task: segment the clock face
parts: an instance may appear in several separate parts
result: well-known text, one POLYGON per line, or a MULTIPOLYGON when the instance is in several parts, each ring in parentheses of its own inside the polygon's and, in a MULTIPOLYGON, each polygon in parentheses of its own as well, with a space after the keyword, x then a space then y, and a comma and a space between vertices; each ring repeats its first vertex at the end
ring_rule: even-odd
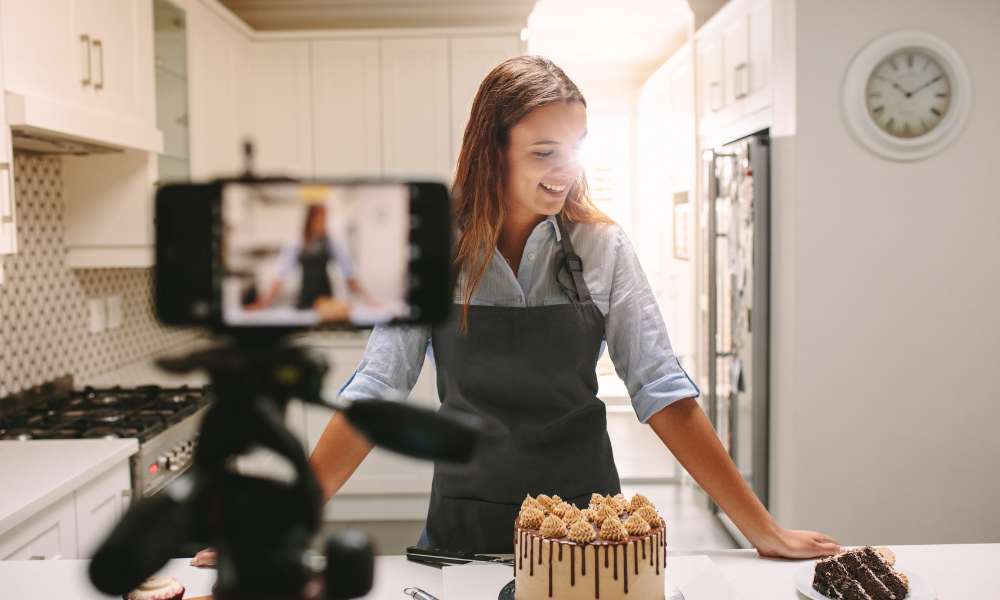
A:
POLYGON ((866 104, 869 117, 882 131, 896 138, 915 138, 927 134, 940 124, 951 105, 951 82, 938 61, 928 53, 917 48, 904 48, 894 52, 878 63, 869 76, 866 87, 866 104))

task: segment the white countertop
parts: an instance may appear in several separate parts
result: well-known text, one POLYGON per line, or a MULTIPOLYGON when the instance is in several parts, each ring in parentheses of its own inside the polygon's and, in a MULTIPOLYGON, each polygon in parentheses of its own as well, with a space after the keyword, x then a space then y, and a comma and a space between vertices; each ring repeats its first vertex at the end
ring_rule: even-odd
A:
POLYGON ((136 439, 101 440, 56 440, 0 441, 0 471, 4 476, 7 483, 0 495, 0 536, 15 525, 137 452, 138 444, 136 439))
MULTIPOLYGON (((995 568, 1000 561, 1000 544, 973 545, 893 546, 900 567, 919 574, 934 587, 940 600, 959 600, 987 598, 1000 588, 1000 570, 995 568)), ((675 567, 683 563, 682 556, 707 555, 721 571, 734 593, 733 600, 795 600, 799 598, 794 585, 794 572, 804 561, 760 559, 753 550, 668 553, 667 584, 675 567)), ((94 600, 107 598, 92 590, 86 576, 87 561, 0 561, 0 586, 4 598, 27 600, 57 598, 61 600, 94 600)), ((405 600, 401 590, 405 587, 419 587, 445 600, 494 600, 498 590, 468 590, 460 599, 444 598, 442 572, 434 568, 408 562, 401 555, 377 558, 375 587, 366 600, 405 600)), ((163 572, 173 576, 187 588, 186 597, 208 595, 215 578, 215 571, 190 567, 186 558, 169 561, 163 572)))

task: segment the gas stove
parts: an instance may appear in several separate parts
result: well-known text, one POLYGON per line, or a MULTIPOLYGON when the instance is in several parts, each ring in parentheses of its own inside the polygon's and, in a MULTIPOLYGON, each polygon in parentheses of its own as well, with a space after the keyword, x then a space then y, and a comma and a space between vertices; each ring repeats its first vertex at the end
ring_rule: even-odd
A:
POLYGON ((133 497, 151 496, 190 467, 202 416, 211 398, 209 387, 165 387, 155 386, 67 389, 65 381, 59 384, 43 386, 22 393, 1 403, 7 409, 0 416, 0 440, 89 439, 135 438, 139 443, 139 452, 131 458, 133 497))

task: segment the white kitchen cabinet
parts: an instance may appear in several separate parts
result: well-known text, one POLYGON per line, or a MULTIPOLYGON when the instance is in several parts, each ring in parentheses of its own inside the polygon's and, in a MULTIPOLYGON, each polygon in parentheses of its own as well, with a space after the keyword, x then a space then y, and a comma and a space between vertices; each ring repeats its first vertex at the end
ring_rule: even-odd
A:
POLYGON ((453 166, 451 162, 450 108, 448 40, 444 38, 381 39, 382 131, 383 173, 388 176, 427 178, 450 182, 453 166))
POLYGON ((246 131, 245 119, 240 107, 244 104, 246 75, 251 43, 246 36, 198 1, 186 1, 186 22, 188 33, 188 73, 190 124, 190 166, 192 179, 197 180, 236 176, 243 171, 242 144, 246 131))
POLYGON ((313 176, 313 141, 311 95, 312 76, 310 72, 309 43, 305 41, 268 42, 251 43, 246 94, 242 100, 246 104, 248 129, 255 143, 255 168, 261 175, 282 175, 307 178, 313 176))
POLYGON ((381 73, 378 40, 362 40, 347 39, 314 41, 311 45, 312 59, 312 81, 313 141, 315 157, 314 171, 317 177, 354 176, 380 176, 382 171, 381 73))
POLYGON ((153 183, 157 178, 156 155, 148 152, 130 150, 120 154, 101 154, 81 157, 67 156, 63 160, 66 262, 70 268, 127 267, 148 267, 153 265, 153 183))
POLYGON ((152 65, 152 0, 3 0, 3 43, 5 74, 4 88, 13 96, 9 100, 11 126, 27 134, 84 141, 112 147, 159 151, 163 141, 155 125, 155 107, 152 65))
POLYGON ((0 560, 59 559, 77 559, 77 539, 75 507, 73 494, 69 494, 16 526, 0 538, 0 560))
MULTIPOLYGON (((0 93, 0 256, 16 252, 17 246, 15 203, 13 180, 13 172, 10 130, 7 124, 6 111, 5 93, 0 93)), ((2 44, 0 44, 0 90, 4 89, 4 76, 3 51, 2 44)), ((2 31, 3 13, 3 6, 0 4, 0 31, 2 31)), ((0 271, 0 283, 3 283, 2 271, 0 271)))
MULTIPOLYGON (((750 119, 771 105, 772 32, 770 0, 735 0, 722 7, 696 34, 696 73, 698 96, 699 136, 709 138, 723 128, 731 128, 733 124, 750 119)), ((760 129, 758 118, 751 129, 760 129)))
POLYGON ((465 130, 474 98, 481 82, 494 67, 508 58, 519 55, 521 51, 521 41, 517 35, 485 37, 455 37, 450 40, 450 48, 451 64, 450 68, 451 90, 451 160, 452 168, 456 167, 465 130))
POLYGON ((89 482, 75 492, 75 514, 77 529, 78 558, 90 558, 121 518, 129 505, 131 497, 130 471, 128 461, 124 461, 89 482))

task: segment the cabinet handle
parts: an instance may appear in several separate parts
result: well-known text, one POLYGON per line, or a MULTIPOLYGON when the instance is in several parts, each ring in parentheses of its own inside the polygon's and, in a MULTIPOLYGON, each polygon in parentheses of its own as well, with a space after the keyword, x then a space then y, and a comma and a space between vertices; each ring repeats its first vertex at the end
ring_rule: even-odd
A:
POLYGON ((719 82, 714 81, 709 84, 709 102, 711 112, 718 112, 722 107, 720 102, 717 106, 716 101, 716 97, 721 97, 721 86, 719 82))
MULTIPOLYGON (((748 92, 740 82, 745 81, 745 77, 741 78, 741 73, 747 72, 748 68, 748 63, 742 62, 734 67, 734 90, 738 91, 734 95, 735 100, 745 98, 748 94, 748 92)), ((749 85, 746 86, 748 89, 749 85)))
POLYGON ((123 514, 129 510, 132 500, 132 489, 125 489, 121 491, 122 513, 123 514))
POLYGON ((84 64, 83 69, 84 75, 81 81, 83 86, 89 86, 92 82, 91 59, 91 47, 89 35, 81 34, 80 39, 83 49, 84 64))
POLYGON ((104 54, 102 41, 98 39, 94 39, 92 43, 95 50, 98 54, 99 73, 100 77, 99 82, 95 77, 94 88, 98 90, 103 89, 104 85, 105 77, 103 59, 104 54))

